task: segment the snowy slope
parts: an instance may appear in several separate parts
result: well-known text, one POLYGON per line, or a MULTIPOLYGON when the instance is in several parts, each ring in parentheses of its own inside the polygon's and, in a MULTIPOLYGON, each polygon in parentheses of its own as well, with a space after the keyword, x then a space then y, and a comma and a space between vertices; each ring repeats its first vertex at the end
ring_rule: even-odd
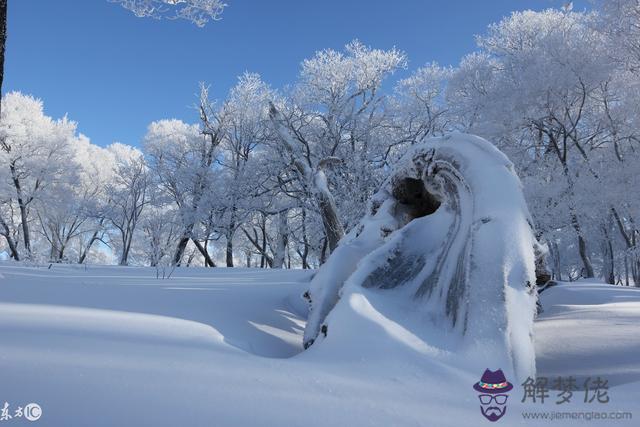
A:
POLYGON ((640 289, 582 282, 571 284, 563 284, 550 288, 542 293, 541 297, 545 310, 536 323, 537 365, 542 374, 550 376, 559 375, 572 375, 579 379, 599 375, 607 378, 611 386, 635 382, 638 392, 640 377, 640 289))
MULTIPOLYGON (((391 319, 378 293, 364 293, 349 302, 353 310, 333 314, 346 316, 350 329, 330 331, 324 343, 300 354, 305 307, 298 296, 308 287, 310 272, 180 268, 169 280, 156 280, 154 269, 105 267, 85 268, 54 266, 51 270, 0 264, 0 407, 6 400, 12 407, 36 401, 44 411, 36 426, 395 426, 461 426, 486 422, 480 414, 477 397, 471 386, 481 375, 469 360, 462 360, 437 348, 442 337, 412 335, 401 324, 412 321, 411 312, 401 319, 391 319), (353 331, 369 336, 362 340, 353 331)), ((588 319, 600 324, 584 339, 608 340, 617 324, 637 325, 640 320, 640 293, 635 290, 580 284, 558 286, 545 292, 547 310, 536 326, 540 371, 551 372, 572 365, 578 351, 600 351, 566 329, 588 319), (603 317, 596 313, 598 303, 610 313, 603 317), (572 294, 581 295, 571 306, 565 307, 572 294), (573 345, 557 345, 568 337, 574 337, 573 345), (608 315, 617 314, 606 329, 608 315)), ((614 348, 627 365, 616 367, 631 380, 612 386, 610 408, 632 411, 640 397, 640 384, 634 376, 638 371, 638 333, 628 326, 625 347, 614 348)), ((520 412, 531 407, 520 403, 521 394, 516 383, 508 413, 497 425, 524 425, 520 412)), ((607 375, 605 357, 599 356, 594 359, 607 375)), ((26 421, 13 419, 5 425, 18 425, 26 421)), ((592 362, 585 358, 583 369, 592 362)))

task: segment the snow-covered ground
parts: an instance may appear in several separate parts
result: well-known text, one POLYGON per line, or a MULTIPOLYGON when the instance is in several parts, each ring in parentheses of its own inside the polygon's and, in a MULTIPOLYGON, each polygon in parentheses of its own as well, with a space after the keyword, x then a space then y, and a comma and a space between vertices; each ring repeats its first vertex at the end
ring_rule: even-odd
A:
MULTIPOLYGON (((312 273, 304 271, 178 268, 170 279, 156 279, 155 269, 141 268, 55 266, 50 269, 30 267, 0 263, 0 410, 6 401, 12 408, 36 401, 42 408, 42 417, 33 425, 52 426, 450 426, 489 424, 480 413, 477 396, 472 386, 482 375, 472 363, 440 349, 422 335, 417 337, 377 308, 383 295, 372 292, 353 299, 344 331, 329 331, 328 338, 301 353, 301 346, 306 310, 300 295, 307 287, 312 273)), ((579 392, 569 404, 555 405, 555 390, 546 404, 521 403, 522 387, 517 383, 510 395, 507 414, 496 425, 549 424, 549 421, 523 420, 522 411, 629 411, 640 417, 640 290, 579 282, 552 287, 542 294, 545 311, 535 324, 538 376, 599 376, 609 380, 609 404, 583 403, 579 392)), ((595 425, 635 425, 633 420, 621 421, 591 421, 595 425)), ((0 421, 0 426, 27 423, 24 417, 0 421)))
POLYGON ((536 339, 538 372, 549 376, 572 375, 577 378, 584 378, 599 375, 608 379, 610 385, 634 383, 636 394, 640 394, 640 289, 581 282, 573 284, 565 284, 550 288, 541 294, 545 310, 536 323, 536 339))

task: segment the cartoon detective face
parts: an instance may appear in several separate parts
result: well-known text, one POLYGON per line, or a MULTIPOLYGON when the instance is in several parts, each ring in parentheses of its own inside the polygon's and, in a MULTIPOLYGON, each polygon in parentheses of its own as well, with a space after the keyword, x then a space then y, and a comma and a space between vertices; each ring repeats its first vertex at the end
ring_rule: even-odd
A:
POLYGON ((513 388, 513 385, 507 381, 501 369, 494 371, 486 369, 480 381, 474 384, 473 388, 479 393, 478 396, 481 404, 480 408, 482 415, 490 421, 495 422, 505 415, 506 411, 506 405, 508 398, 507 392, 513 388))
POLYGON ((490 421, 496 421, 504 415, 506 411, 506 403, 508 398, 508 394, 479 394, 479 398, 481 405, 481 413, 490 421))

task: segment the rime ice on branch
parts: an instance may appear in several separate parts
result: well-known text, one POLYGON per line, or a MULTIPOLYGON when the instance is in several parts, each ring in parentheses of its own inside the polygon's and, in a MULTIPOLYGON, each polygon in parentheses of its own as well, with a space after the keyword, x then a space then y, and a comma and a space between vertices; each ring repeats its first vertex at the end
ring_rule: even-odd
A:
POLYGON ((158 19, 162 18, 175 19, 186 19, 201 27, 205 25, 211 20, 218 20, 226 5, 223 1, 219 0, 110 0, 111 2, 120 4, 125 8, 131 11, 138 17, 150 17, 158 19))
POLYGON ((455 134, 447 137, 431 139, 410 149, 370 202, 367 215, 345 238, 314 278, 310 286, 311 311, 305 334, 305 347, 320 339, 318 332, 341 328, 340 324, 331 324, 331 311, 336 305, 348 304, 348 293, 366 292, 363 288, 395 293, 396 297, 388 299, 389 304, 410 299, 433 320, 423 326, 447 330, 461 337, 464 346, 473 351, 479 346, 490 354, 505 355, 519 378, 534 374, 535 369, 532 330, 535 307, 535 252, 540 250, 534 234, 529 212, 523 196, 520 181, 507 157, 486 140, 471 135, 455 134))

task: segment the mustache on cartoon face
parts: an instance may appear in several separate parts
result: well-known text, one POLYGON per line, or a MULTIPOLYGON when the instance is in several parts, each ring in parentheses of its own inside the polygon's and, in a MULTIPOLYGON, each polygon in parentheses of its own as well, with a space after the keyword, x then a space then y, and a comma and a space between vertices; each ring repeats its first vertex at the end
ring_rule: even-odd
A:
POLYGON ((501 408, 496 406, 491 406, 486 408, 482 408, 483 413, 487 415, 495 414, 497 415, 501 415, 504 413, 505 407, 501 408))
POLYGON ((497 406, 490 406, 486 408, 482 406, 481 407, 481 411, 483 415, 486 418, 491 421, 496 421, 502 417, 505 414, 506 410, 506 405, 501 408, 497 406))

